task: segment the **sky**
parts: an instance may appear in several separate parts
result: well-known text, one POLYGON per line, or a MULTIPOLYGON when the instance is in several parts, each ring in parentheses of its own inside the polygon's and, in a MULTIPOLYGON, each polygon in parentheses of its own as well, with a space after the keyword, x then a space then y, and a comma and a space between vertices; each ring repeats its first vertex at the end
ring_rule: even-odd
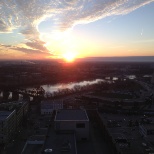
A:
POLYGON ((102 57, 111 57, 134 56, 154 56, 154 0, 0 0, 0 60, 11 59, 53 59, 62 58, 67 59, 67 58, 102 57))

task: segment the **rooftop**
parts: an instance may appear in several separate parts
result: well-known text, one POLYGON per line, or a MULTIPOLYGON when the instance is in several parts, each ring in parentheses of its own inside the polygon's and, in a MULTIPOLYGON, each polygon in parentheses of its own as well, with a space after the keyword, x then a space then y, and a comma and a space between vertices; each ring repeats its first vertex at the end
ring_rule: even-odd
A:
POLYGON ((55 121, 60 121, 58 120, 62 121, 60 120, 65 121, 66 120, 75 121, 80 120, 78 121, 82 120, 80 121, 84 120, 89 121, 87 114, 85 110, 76 110, 69 109, 65 110, 58 110, 55 118, 55 121))
POLYGON ((4 120, 8 118, 8 116, 13 112, 9 111, 0 111, 0 120, 4 120))
POLYGON ((0 109, 2 110, 6 110, 10 111, 16 109, 18 111, 21 107, 27 103, 29 102, 25 101, 8 101, 10 102, 2 103, 0 105, 0 109))
POLYGON ((43 145, 35 144, 27 144, 27 146, 23 153, 24 154, 35 154, 33 153, 41 154, 42 146, 43 145))
POLYGON ((29 137, 28 141, 44 141, 45 139, 45 135, 36 135, 29 137))
POLYGON ((41 102, 41 109, 54 109, 55 107, 56 106, 60 106, 58 107, 63 108, 63 101, 61 100, 53 100, 55 101, 51 100, 45 100, 41 102))
POLYGON ((142 126, 148 130, 154 130, 154 123, 150 124, 143 124, 142 126))
POLYGON ((45 100, 41 101, 41 104, 53 104, 51 103, 59 104, 63 103, 63 100, 58 99, 56 100, 45 100))
POLYGON ((76 143, 74 134, 57 134, 53 131, 55 130, 50 129, 50 131, 44 145, 44 150, 47 149, 52 149, 52 153, 55 154, 63 154, 61 153, 70 154, 77 154, 76 149, 77 151, 76 147, 76 143))
POLYGON ((113 114, 101 114, 100 112, 100 116, 107 130, 109 136, 111 136, 112 140, 119 152, 121 152, 121 154, 134 154, 136 153, 141 154, 146 152, 147 147, 143 147, 142 143, 144 143, 148 144, 144 138, 143 139, 140 133, 139 134, 139 129, 137 125, 136 126, 136 121, 141 122, 141 116, 137 115, 131 115, 133 116, 119 114, 121 115, 113 114))
POLYGON ((57 104, 51 103, 44 103, 46 104, 41 104, 41 109, 54 109, 56 107, 62 108, 63 106, 62 102, 61 104, 55 103, 57 104))

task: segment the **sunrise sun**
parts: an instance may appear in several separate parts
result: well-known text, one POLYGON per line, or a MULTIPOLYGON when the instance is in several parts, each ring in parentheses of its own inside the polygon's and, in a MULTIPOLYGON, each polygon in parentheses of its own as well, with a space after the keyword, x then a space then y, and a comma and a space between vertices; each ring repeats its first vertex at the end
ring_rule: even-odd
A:
POLYGON ((64 54, 63 53, 63 57, 66 62, 73 62, 75 59, 76 55, 72 52, 68 52, 64 54))

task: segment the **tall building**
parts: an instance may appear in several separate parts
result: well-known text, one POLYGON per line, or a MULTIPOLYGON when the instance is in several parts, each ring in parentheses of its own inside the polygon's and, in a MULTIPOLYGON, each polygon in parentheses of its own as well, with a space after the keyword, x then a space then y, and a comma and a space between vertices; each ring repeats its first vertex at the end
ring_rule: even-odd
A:
POLYGON ((0 111, 0 143, 5 143, 3 144, 10 142, 13 137, 15 133, 16 127, 16 111, 14 110, 12 111, 0 111))
POLYGON ((24 101, 18 102, 14 101, 12 102, 4 103, 0 104, 0 136, 0 143, 7 143, 11 141, 11 138, 12 140, 14 136, 17 131, 21 130, 22 124, 23 121, 25 116, 27 115, 29 108, 29 103, 28 101, 24 101))
POLYGON ((21 129, 23 120, 24 118, 27 114, 29 110, 29 102, 27 101, 22 101, 18 103, 17 102, 16 113, 16 129, 17 131, 21 129))

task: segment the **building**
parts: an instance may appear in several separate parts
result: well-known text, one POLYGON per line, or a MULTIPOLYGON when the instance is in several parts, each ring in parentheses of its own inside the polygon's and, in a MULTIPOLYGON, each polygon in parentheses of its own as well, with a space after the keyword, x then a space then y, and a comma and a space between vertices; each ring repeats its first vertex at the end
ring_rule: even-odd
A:
MULTIPOLYGON (((145 126, 140 127, 139 124, 141 117, 140 115, 133 115, 119 114, 103 113, 99 113, 98 111, 99 119, 100 117, 99 126, 101 128, 103 136, 106 141, 112 148, 113 153, 118 154, 147 154, 154 153, 154 149, 152 144, 148 144, 150 143, 154 143, 150 141, 154 140, 153 135, 146 135, 149 137, 145 137, 141 136, 141 131, 143 135, 144 134, 148 134, 147 128, 145 128, 145 126)), ((149 126, 149 130, 151 130, 150 127, 152 127, 152 124, 145 124, 148 128, 149 126)))
POLYGON ((55 132, 53 133, 51 129, 50 134, 52 134, 52 136, 48 135, 50 136, 48 137, 47 138, 44 145, 44 153, 47 153, 47 149, 52 149, 52 152, 50 153, 61 154, 77 154, 77 148, 75 134, 56 134, 55 132))
POLYGON ((36 135, 29 137, 29 138, 26 143, 21 153, 22 154, 35 154, 33 153, 41 154, 43 146, 45 140, 45 136, 43 135, 36 135))
POLYGON ((13 102, 9 102, 0 104, 0 110, 3 111, 3 110, 6 111, 11 111, 15 110, 16 116, 16 129, 17 131, 21 129, 22 124, 24 117, 26 117, 27 114, 29 110, 29 102, 27 101, 11 101, 13 102))
POLYGON ((65 110, 59 110, 56 112, 55 121, 54 119, 55 123, 55 130, 58 132, 66 132, 73 131, 76 135, 76 139, 79 140, 87 140, 89 137, 89 119, 85 110, 79 110, 81 109, 76 110, 67 109, 65 110))
MULTIPOLYGON (((139 131, 142 136, 146 138, 151 138, 149 137, 154 137, 154 129, 154 124, 144 124, 139 126, 139 131)), ((154 138, 153 138, 153 142, 154 140, 154 138)))
POLYGON ((27 101, 12 101, 14 102, 9 102, 0 104, 0 136, 0 143, 7 143, 13 139, 15 134, 16 133, 21 130, 22 124, 23 124, 24 116, 25 118, 27 114, 29 109, 29 102, 27 101))
POLYGON ((10 142, 13 137, 15 133, 16 127, 16 114, 15 110, 11 111, 0 111, 0 144, 4 144, 10 142))
POLYGON ((23 122, 24 116, 25 118, 29 110, 29 102, 27 101, 19 101, 21 102, 17 102, 16 105, 17 105, 16 110, 16 130, 20 130, 23 122))
POLYGON ((45 100, 41 102, 41 115, 45 115, 52 114, 54 110, 63 109, 63 101, 61 100, 45 100))
POLYGON ((151 83, 154 84, 154 73, 152 74, 151 83))

